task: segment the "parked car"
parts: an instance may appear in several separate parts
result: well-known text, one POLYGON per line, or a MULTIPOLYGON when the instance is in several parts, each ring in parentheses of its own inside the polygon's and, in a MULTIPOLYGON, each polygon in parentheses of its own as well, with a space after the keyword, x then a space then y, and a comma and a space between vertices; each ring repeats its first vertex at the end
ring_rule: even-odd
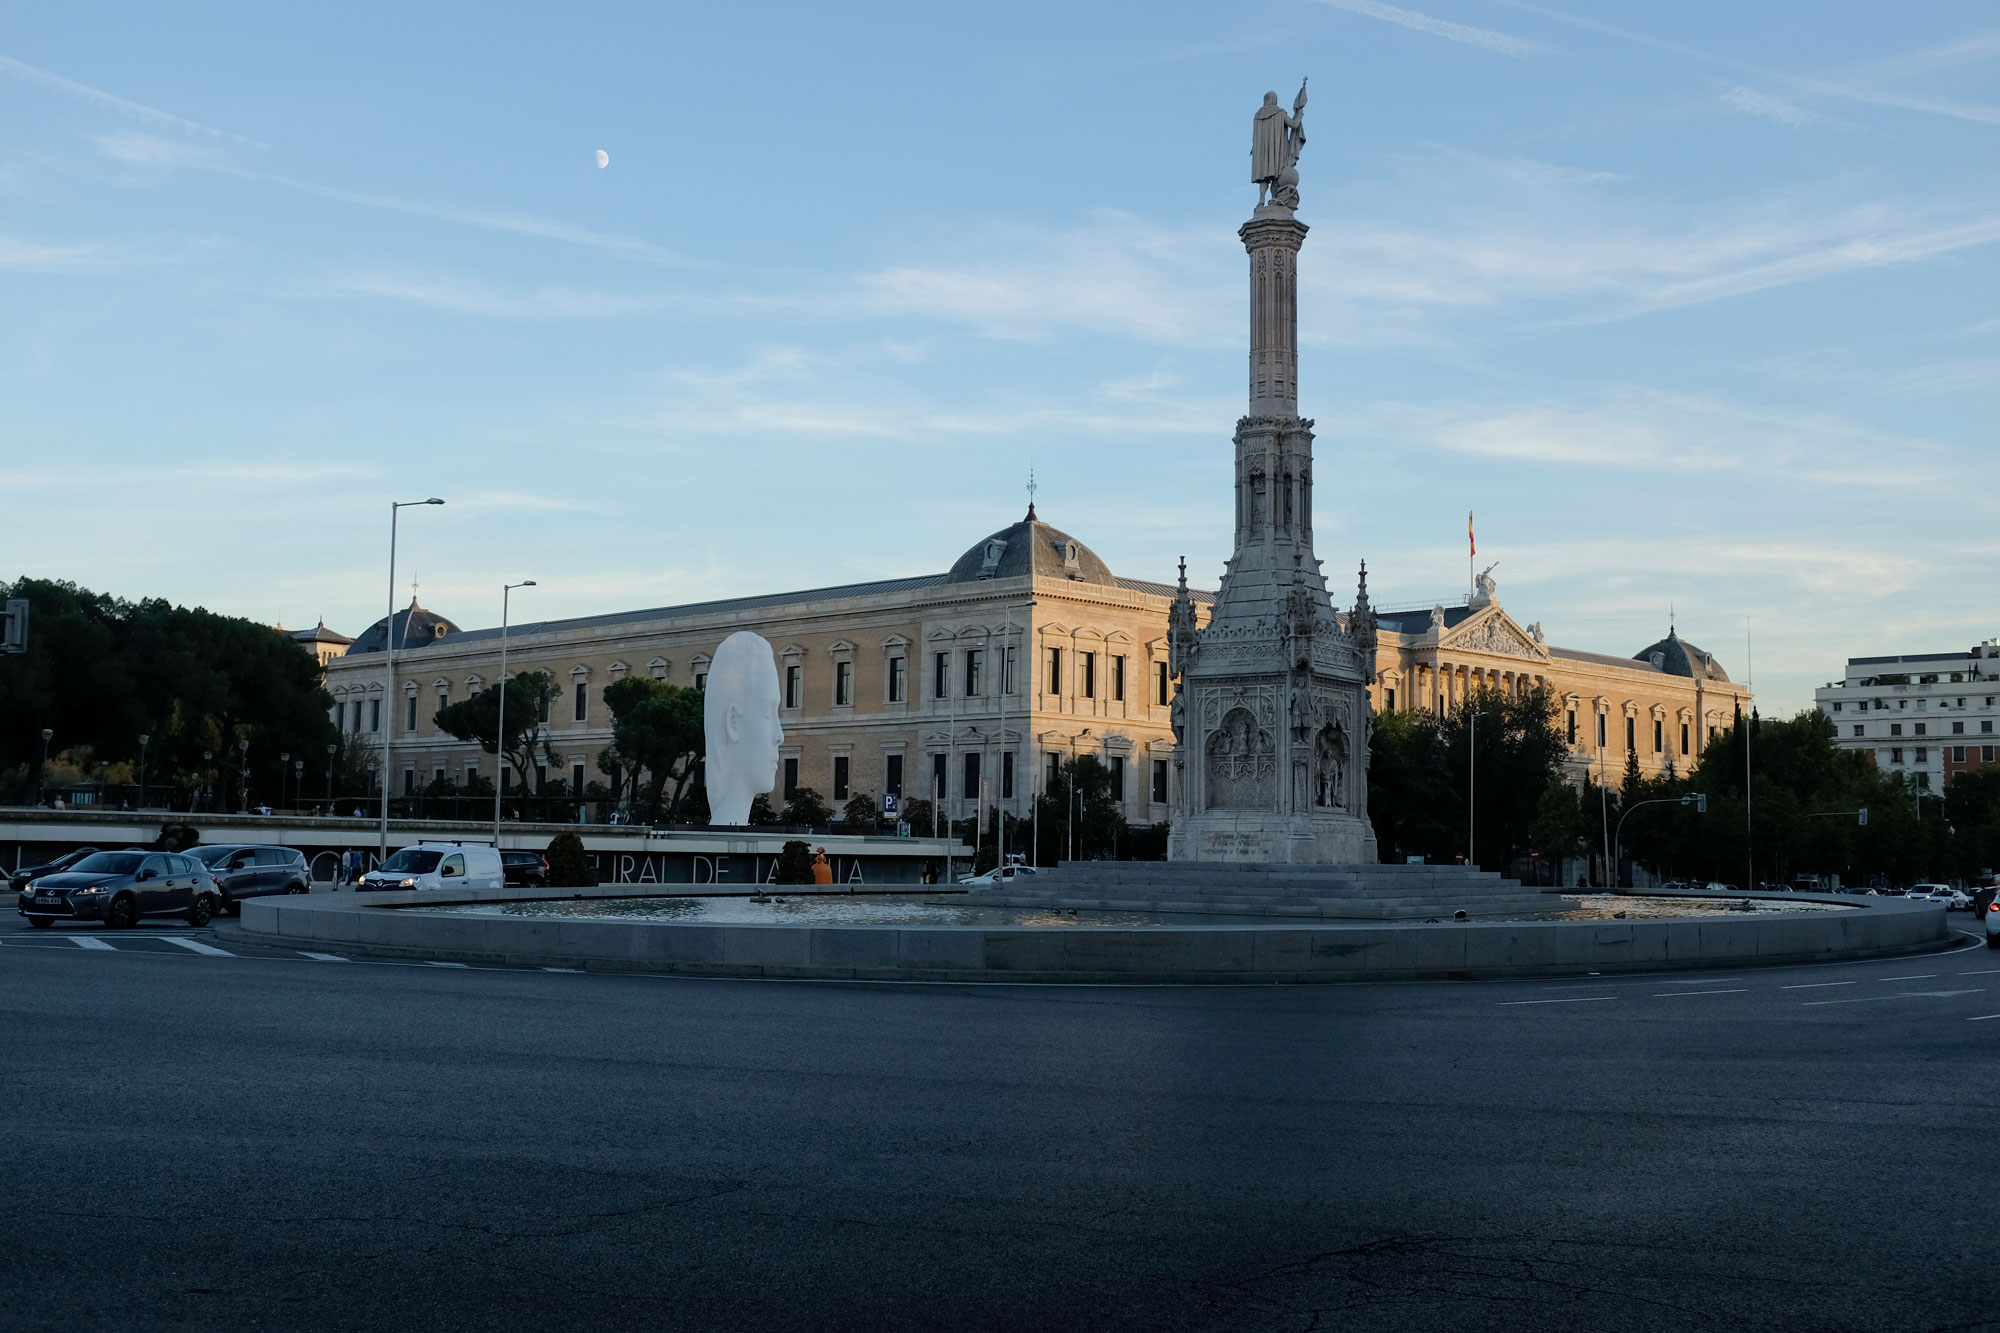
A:
POLYGON ((2000 899, 1990 903, 1984 914, 1986 941, 1989 948, 2000 948, 2000 899))
POLYGON ((961 885, 984 886, 1031 882, 1039 872, 1035 867, 1016 862, 998 867, 978 875, 962 877, 958 881, 961 885))
POLYGON ((502 860, 506 885, 518 887, 546 887, 549 882, 550 868, 545 855, 539 852, 527 851, 502 851, 502 860))
POLYGON ((212 918, 220 902, 219 886, 202 863, 186 855, 132 849, 94 853, 60 872, 35 878, 20 894, 17 909, 36 928, 47 928, 57 920, 100 921, 110 928, 127 928, 149 915, 183 915, 190 925, 205 926, 212 918))
POLYGON ((489 844, 417 843, 394 852, 380 867, 365 874, 355 886, 356 891, 387 890, 436 890, 448 888, 498 889, 504 886, 505 874, 500 852, 489 844))
POLYGON ((237 911, 237 903, 243 898, 281 894, 305 894, 310 892, 310 873, 303 853, 293 849, 270 845, 220 844, 194 847, 188 854, 203 863, 215 878, 220 888, 220 910, 225 913, 237 911))
POLYGON ((65 870, 90 855, 97 853, 99 849, 92 847, 85 847, 55 858, 48 862, 15 870, 9 876, 11 888, 18 892, 25 887, 31 879, 65 870))

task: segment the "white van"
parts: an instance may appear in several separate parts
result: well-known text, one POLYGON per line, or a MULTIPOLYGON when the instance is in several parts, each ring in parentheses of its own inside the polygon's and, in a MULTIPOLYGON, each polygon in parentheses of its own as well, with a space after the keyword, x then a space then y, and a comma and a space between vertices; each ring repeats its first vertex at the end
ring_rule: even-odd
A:
POLYGON ((390 855, 378 869, 368 872, 355 886, 356 891, 385 890, 496 889, 504 887, 504 870, 499 850, 485 844, 433 843, 425 842, 405 847, 390 855))

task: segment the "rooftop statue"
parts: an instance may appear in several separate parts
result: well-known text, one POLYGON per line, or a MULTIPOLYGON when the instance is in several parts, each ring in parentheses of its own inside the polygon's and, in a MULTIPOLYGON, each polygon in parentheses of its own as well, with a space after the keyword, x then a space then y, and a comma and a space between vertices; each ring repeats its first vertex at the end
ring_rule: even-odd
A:
POLYGON ((780 695, 775 661, 769 642, 754 633, 740 630, 723 640, 710 664, 705 686, 704 715, 706 737, 705 782, 713 825, 746 826, 752 800, 774 788, 783 734, 778 718, 780 695))
POLYGON ((1291 114, 1287 115, 1279 104, 1276 92, 1267 92, 1253 120, 1252 179, 1259 187, 1258 207, 1265 205, 1267 192, 1271 203, 1288 208, 1297 208, 1298 199, 1296 164, 1305 141, 1303 115, 1307 100, 1306 86, 1303 80, 1291 114))

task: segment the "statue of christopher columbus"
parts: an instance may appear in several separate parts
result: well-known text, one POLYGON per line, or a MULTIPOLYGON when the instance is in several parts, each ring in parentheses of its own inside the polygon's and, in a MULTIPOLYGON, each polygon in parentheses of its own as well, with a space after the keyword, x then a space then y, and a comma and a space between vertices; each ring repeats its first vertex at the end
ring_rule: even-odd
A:
POLYGON ((1269 203, 1295 209, 1299 201, 1296 164, 1304 142, 1303 115, 1307 100, 1306 84, 1304 79, 1289 116, 1279 104, 1275 92, 1267 92, 1253 120, 1252 179, 1259 187, 1258 207, 1263 207, 1268 191, 1269 203))

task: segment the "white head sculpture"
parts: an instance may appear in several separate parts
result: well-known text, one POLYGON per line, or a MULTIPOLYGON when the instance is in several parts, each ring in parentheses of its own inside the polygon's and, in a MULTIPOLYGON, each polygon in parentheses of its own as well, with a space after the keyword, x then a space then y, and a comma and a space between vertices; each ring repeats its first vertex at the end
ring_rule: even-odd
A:
POLYGON ((778 720, 780 694, 774 656, 769 642, 748 631, 731 634, 719 647, 709 667, 705 688, 706 788, 714 825, 747 825, 752 800, 774 788, 783 733, 778 720))

